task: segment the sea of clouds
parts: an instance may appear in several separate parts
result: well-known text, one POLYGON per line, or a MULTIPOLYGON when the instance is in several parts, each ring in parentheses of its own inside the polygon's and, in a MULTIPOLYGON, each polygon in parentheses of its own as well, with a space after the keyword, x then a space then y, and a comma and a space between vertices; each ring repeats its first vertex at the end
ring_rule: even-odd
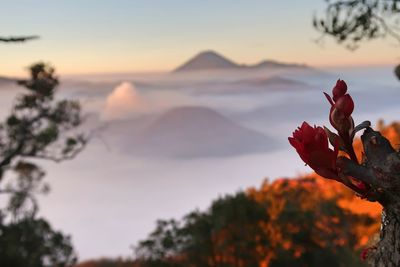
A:
MULTIPOLYGON (((390 68, 334 69, 313 71, 268 70, 253 72, 228 72, 189 74, 161 74, 145 75, 125 74, 111 76, 65 77, 60 88, 60 97, 77 99, 82 103, 86 121, 82 130, 93 132, 93 137, 88 146, 76 159, 61 164, 43 163, 47 173, 47 180, 53 189, 50 194, 40 198, 41 214, 49 219, 55 227, 70 234, 81 259, 96 258, 103 256, 133 255, 129 247, 144 238, 153 229, 156 219, 163 218, 179 217, 196 208, 205 209, 216 197, 254 186, 259 186, 265 178, 291 177, 311 171, 301 161, 288 144, 287 137, 305 120, 313 124, 328 125, 329 105, 321 91, 329 92, 339 77, 345 79, 356 104, 354 115, 356 123, 367 119, 374 122, 383 117, 388 122, 399 119, 400 111, 400 87, 390 68), (213 120, 234 132, 248 131, 261 135, 274 144, 274 149, 259 150, 255 149, 217 155, 208 153, 207 144, 226 139, 228 135, 215 137, 214 141, 202 140, 202 136, 207 136, 206 125, 198 126, 192 120, 213 120), (172 146, 180 146, 176 136, 183 139, 197 137, 192 140, 204 150, 194 157, 177 157, 172 153, 159 157, 164 147, 145 157, 138 154, 137 150, 146 148, 144 135, 149 134, 149 129, 157 129, 157 133, 151 132, 153 138, 164 138, 167 133, 174 137, 162 142, 175 142, 172 146), (185 112, 181 115, 173 113, 175 117, 164 119, 175 109, 181 107, 205 107, 207 112, 185 112), (165 121, 174 121, 173 125, 165 125, 165 121)), ((0 90, 0 115, 6 115, 17 92, 16 88, 7 86, 0 90)), ((241 137, 234 142, 246 142, 246 138, 241 137)), ((228 149, 232 144, 228 143, 220 149, 228 149)))

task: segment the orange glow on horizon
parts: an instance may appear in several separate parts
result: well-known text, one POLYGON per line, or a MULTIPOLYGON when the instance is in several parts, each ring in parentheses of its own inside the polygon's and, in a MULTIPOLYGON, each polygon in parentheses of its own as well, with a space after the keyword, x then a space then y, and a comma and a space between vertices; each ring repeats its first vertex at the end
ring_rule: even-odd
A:
POLYGON ((370 67, 393 66, 399 64, 399 58, 395 56, 399 48, 391 46, 387 43, 378 42, 366 43, 355 51, 350 51, 343 47, 334 43, 322 47, 308 40, 301 40, 297 46, 293 47, 290 42, 278 42, 271 43, 266 47, 260 47, 243 49, 242 46, 210 45, 199 45, 190 48, 186 47, 180 50, 174 47, 168 47, 154 51, 136 50, 132 51, 120 44, 124 49, 115 49, 107 50, 103 47, 95 47, 77 46, 67 52, 57 48, 47 49, 42 44, 38 47, 23 49, 19 47, 5 47, 3 60, 0 64, 0 75, 9 76, 25 76, 25 67, 40 60, 53 64, 60 75, 75 75, 109 73, 136 73, 169 72, 185 62, 201 51, 210 49, 239 64, 253 64, 265 60, 273 60, 285 63, 302 63, 316 68, 335 67, 370 67))

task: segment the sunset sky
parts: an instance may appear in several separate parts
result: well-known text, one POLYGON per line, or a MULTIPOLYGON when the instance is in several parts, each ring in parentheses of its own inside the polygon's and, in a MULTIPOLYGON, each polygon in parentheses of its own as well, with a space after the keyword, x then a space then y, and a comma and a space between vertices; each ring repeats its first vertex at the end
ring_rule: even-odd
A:
POLYGON ((22 44, 0 44, 0 75, 21 75, 24 71, 24 67, 38 60, 49 62, 56 66, 60 74, 68 74, 164 71, 170 70, 200 51, 212 49, 239 63, 254 63, 263 59, 272 59, 287 62, 305 63, 314 66, 361 65, 393 65, 399 62, 399 48, 393 40, 376 41, 363 45, 358 51, 350 52, 327 37, 323 47, 314 42, 320 35, 312 27, 312 16, 316 13, 321 15, 326 2, 322 0, 292 1, 246 0, 204 0, 200 1, 170 0, 125 0, 103 1, 96 0, 42 1, 26 0, 24 1, 4 1, 1 6, 0 20, 2 36, 31 34, 40 35, 41 39, 22 44))

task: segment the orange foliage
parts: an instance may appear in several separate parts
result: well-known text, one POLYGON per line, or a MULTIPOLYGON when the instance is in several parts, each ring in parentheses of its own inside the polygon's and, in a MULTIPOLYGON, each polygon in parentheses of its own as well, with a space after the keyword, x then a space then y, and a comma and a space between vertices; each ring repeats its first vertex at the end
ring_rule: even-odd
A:
MULTIPOLYGON (((297 205, 301 207, 302 212, 309 211, 315 213, 319 213, 319 203, 328 200, 336 201, 337 205, 343 209, 355 214, 366 214, 374 218, 376 223, 369 225, 368 224, 352 225, 348 231, 352 231, 353 235, 358 238, 355 242, 354 249, 358 249, 366 245, 370 237, 379 231, 381 207, 377 203, 372 203, 362 200, 351 191, 337 182, 323 178, 314 174, 292 179, 277 179, 271 183, 266 180, 259 189, 252 188, 247 191, 249 196, 261 203, 270 202, 267 212, 271 215, 269 222, 264 222, 263 228, 266 235, 270 237, 271 244, 260 253, 267 256, 260 266, 269 266, 270 260, 274 258, 273 252, 275 247, 282 247, 286 250, 293 250, 293 257, 300 257, 304 252, 305 248, 297 244, 293 244, 292 240, 286 238, 303 230, 302 226, 288 222, 282 227, 278 226, 282 223, 275 222, 283 211, 285 205, 288 201, 298 201, 297 205), (291 194, 294 194, 292 200, 290 198, 291 194)), ((350 241, 345 239, 339 232, 334 232, 343 230, 338 226, 340 218, 333 216, 326 216, 321 213, 320 218, 313 227, 312 234, 314 241, 322 247, 330 245, 341 246, 348 245, 350 241), (326 239, 327 235, 322 233, 326 233, 332 238, 326 239)))

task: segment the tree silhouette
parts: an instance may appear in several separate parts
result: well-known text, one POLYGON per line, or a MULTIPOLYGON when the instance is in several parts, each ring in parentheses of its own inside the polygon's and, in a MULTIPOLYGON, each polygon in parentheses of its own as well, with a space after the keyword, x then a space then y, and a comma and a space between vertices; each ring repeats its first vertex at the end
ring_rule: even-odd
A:
POLYGON ((362 42, 379 38, 384 38, 389 36, 400 42, 400 23, 398 15, 400 14, 400 0, 326 0, 327 4, 325 14, 322 18, 314 17, 313 23, 314 27, 324 35, 330 35, 339 43, 344 44, 350 49, 356 49, 362 42))
MULTIPOLYGON (((345 45, 348 49, 355 50, 364 42, 380 38, 390 37, 396 40, 400 45, 400 0, 326 0, 327 4, 325 11, 325 15, 321 17, 314 16, 313 25, 315 29, 322 33, 320 40, 326 35, 333 37, 339 44, 345 45)), ((395 70, 396 75, 400 80, 400 64, 395 70)))
POLYGON ((0 240, 0 266, 6 266, 21 267, 25 266, 40 267, 46 266, 51 267, 61 267, 73 265, 76 261, 76 256, 73 250, 69 237, 65 236, 60 232, 54 231, 48 223, 43 219, 38 219, 30 217, 26 217, 18 221, 4 224, 0 221, 0 229, 1 233, 0 240))
POLYGON ((45 172, 31 159, 43 159, 57 162, 74 158, 85 146, 87 138, 83 135, 74 131, 81 123, 81 115, 79 103, 75 101, 65 100, 54 101, 55 94, 58 81, 53 68, 43 63, 36 63, 29 68, 31 77, 29 80, 20 80, 18 83, 26 88, 27 92, 21 94, 17 97, 11 113, 0 126, 0 193, 10 195, 7 209, 2 211, 2 216, 11 215, 15 217, 29 213, 34 214, 37 208, 34 193, 48 191, 48 186, 41 183, 45 172), (7 171, 11 171, 17 176, 10 179, 5 179, 4 175, 7 171))
POLYGON ((0 194, 6 196, 7 203, 0 210, 0 266, 68 266, 76 260, 69 239, 58 232, 54 231, 44 219, 37 218, 38 205, 36 199, 36 194, 48 192, 49 186, 42 181, 45 173, 38 164, 38 160, 51 160, 57 162, 73 158, 84 148, 88 137, 76 131, 82 120, 79 102, 66 100, 55 100, 55 93, 59 82, 52 67, 43 63, 37 63, 29 67, 30 79, 17 81, 26 91, 18 95, 13 106, 10 114, 0 126, 0 194))

